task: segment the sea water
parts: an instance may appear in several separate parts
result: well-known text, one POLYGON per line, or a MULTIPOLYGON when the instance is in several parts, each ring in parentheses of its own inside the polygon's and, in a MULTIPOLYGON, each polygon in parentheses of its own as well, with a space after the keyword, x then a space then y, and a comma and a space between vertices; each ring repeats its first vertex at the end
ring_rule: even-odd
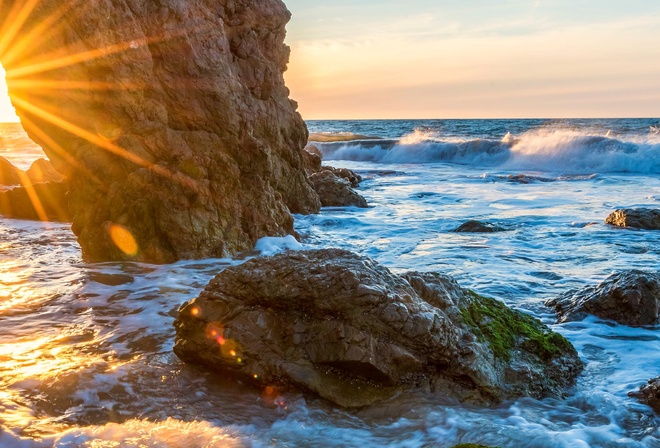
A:
MULTIPOLYGON (((626 395, 660 373, 660 328, 631 328, 591 317, 579 322, 556 324, 554 314, 542 302, 570 289, 594 284, 624 269, 660 270, 660 233, 608 227, 603 219, 617 207, 660 207, 660 136, 657 131, 658 120, 480 120, 310 121, 308 127, 327 164, 357 170, 364 178, 360 190, 371 206, 366 209, 337 207, 323 209, 319 215, 296 216, 296 228, 303 240, 265 239, 256 248, 270 254, 282 249, 341 247, 372 257, 395 272, 438 271, 453 275, 463 285, 537 317, 573 342, 586 368, 564 398, 510 400, 490 408, 466 406, 442 396, 414 393, 359 411, 337 409, 320 400, 299 394, 285 394, 274 408, 262 400, 261 392, 180 362, 172 353, 174 334, 172 323, 180 304, 196 296, 213 276, 227 266, 243 263, 244 258, 185 261, 162 266, 134 263, 85 263, 68 225, 0 219, 0 447, 93 447, 356 446, 447 447, 463 442, 515 447, 660 447, 660 420, 649 408, 626 395), (488 234, 457 234, 450 231, 471 218, 509 227, 507 232, 488 234)), ((42 154, 17 124, 0 126, 0 154, 24 169, 42 154)))

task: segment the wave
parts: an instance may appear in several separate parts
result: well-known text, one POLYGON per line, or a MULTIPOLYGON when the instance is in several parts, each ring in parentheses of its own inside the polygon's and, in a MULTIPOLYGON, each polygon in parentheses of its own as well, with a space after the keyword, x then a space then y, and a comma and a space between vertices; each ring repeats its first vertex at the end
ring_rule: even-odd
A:
POLYGON ((660 143, 652 139, 640 142, 621 141, 611 136, 588 135, 574 130, 539 129, 516 136, 507 133, 502 139, 471 139, 444 138, 421 131, 416 131, 397 140, 337 142, 321 143, 317 145, 322 152, 325 160, 342 160, 405 164, 446 163, 514 170, 522 170, 580 175, 584 174, 616 172, 653 174, 660 173, 660 143))

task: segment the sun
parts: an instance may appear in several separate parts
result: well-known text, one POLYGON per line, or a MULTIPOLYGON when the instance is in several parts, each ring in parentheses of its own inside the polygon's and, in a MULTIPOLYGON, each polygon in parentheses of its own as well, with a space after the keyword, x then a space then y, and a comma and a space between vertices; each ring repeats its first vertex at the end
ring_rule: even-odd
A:
POLYGON ((4 69, 0 64, 0 123, 11 122, 19 122, 19 118, 16 114, 15 110, 11 103, 8 93, 8 90, 5 78, 6 74, 4 69))

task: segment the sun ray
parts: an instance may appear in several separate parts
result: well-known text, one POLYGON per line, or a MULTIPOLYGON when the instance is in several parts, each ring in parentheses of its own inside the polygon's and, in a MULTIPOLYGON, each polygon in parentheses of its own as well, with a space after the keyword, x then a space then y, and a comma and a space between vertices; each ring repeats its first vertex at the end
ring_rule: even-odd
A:
POLYGON ((10 44, 15 36, 20 30, 34 9, 39 0, 27 0, 21 7, 17 2, 6 20, 5 25, 9 24, 5 30, 3 25, 2 36, 0 39, 0 55, 2 55, 10 44))
POLYGON ((84 51, 66 56, 49 59, 39 62, 22 66, 17 68, 7 69, 7 80, 30 76, 81 63, 132 50, 153 44, 177 38, 193 31, 197 33, 210 29, 207 25, 206 27, 192 27, 179 30, 175 32, 169 32, 159 36, 137 38, 100 48, 84 51))
POLYGON ((5 64, 10 65, 16 58, 20 57, 21 54, 26 48, 38 46, 38 39, 44 41, 61 30, 65 26, 65 22, 62 20, 65 15, 71 14, 74 6, 81 6, 75 9, 75 14, 81 15, 81 10, 86 8, 92 3, 79 0, 70 0, 61 6, 47 17, 39 22, 33 29, 23 35, 12 43, 10 48, 6 49, 6 53, 0 53, 5 64))
POLYGON ((21 118, 21 123, 28 134, 33 135, 44 144, 47 148, 55 153, 55 155, 63 159, 67 164, 88 177, 98 185, 103 185, 104 182, 68 153, 64 149, 39 127, 27 117, 21 118))
POLYGON ((44 222, 48 222, 49 220, 48 216, 41 202, 31 181, 25 172, 18 171, 21 183, 24 187, 30 201, 40 221, 44 222))
POLYGON ((126 150, 106 139, 82 128, 35 105, 15 95, 11 98, 16 106, 70 133, 88 141, 93 144, 109 152, 148 170, 193 191, 198 191, 201 187, 191 178, 181 173, 173 173, 162 165, 152 163, 126 150))

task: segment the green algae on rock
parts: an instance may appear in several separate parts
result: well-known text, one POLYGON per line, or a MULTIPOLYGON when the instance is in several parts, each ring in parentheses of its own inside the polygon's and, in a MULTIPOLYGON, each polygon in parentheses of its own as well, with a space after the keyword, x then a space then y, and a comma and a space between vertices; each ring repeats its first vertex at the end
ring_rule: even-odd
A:
POLYGON ((569 353, 574 349, 568 340, 559 334, 551 331, 537 319, 521 312, 510 308, 496 300, 479 295, 473 291, 467 291, 468 299, 461 309, 461 314, 464 320, 473 330, 478 339, 487 341, 496 357, 510 362, 512 350, 521 347, 545 360, 565 353, 569 353))
POLYGON ((505 305, 463 289, 450 277, 437 273, 411 272, 397 276, 373 260, 338 248, 290 253, 252 259, 239 266, 227 268, 212 280, 199 297, 183 305, 175 322, 176 332, 175 353, 184 361, 205 366, 219 373, 235 377, 259 387, 274 386, 291 387, 313 393, 345 408, 366 406, 413 388, 419 388, 477 404, 488 405, 504 399, 526 396, 539 397, 561 395, 582 369, 582 364, 571 344, 536 320, 518 311, 509 310, 505 305))

